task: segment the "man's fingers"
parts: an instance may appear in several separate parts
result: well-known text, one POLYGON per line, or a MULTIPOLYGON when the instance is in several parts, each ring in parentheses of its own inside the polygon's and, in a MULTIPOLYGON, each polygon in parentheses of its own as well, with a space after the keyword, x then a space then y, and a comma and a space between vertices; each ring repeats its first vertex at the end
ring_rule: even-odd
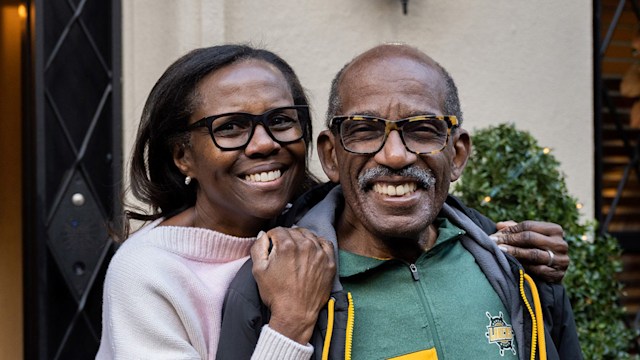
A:
POLYGON ((563 236, 563 230, 561 226, 557 224, 548 222, 535 221, 527 220, 505 228, 499 231, 506 234, 520 233, 519 232, 531 231, 539 233, 545 235, 549 236, 553 236, 557 235, 561 237, 563 236))
POLYGON ((528 231, 524 231, 526 232, 508 233, 499 232, 489 236, 498 244, 504 244, 517 247, 524 247, 528 248, 535 247, 539 247, 539 244, 536 244, 535 233, 528 231))
POLYGON ((513 256, 521 262, 534 264, 545 265, 549 263, 550 257, 549 253, 547 251, 538 249, 525 249, 504 244, 500 244, 499 247, 501 250, 513 256))
POLYGON ((497 222, 496 225, 497 230, 500 231, 507 228, 517 225, 517 222, 516 222, 512 220, 509 220, 505 221, 497 222))
POLYGON ((570 259, 568 255, 564 254, 555 254, 555 258, 552 266, 551 267, 564 273, 568 268, 570 263, 570 259))
POLYGON ((536 249, 523 249, 504 245, 499 245, 502 251, 509 253, 521 262, 527 273, 534 274, 548 282, 557 283, 562 280, 569 265, 569 257, 565 255, 559 256, 555 256, 552 267, 547 266, 549 263, 550 257, 547 251, 536 249))
POLYGON ((543 265, 526 264, 528 265, 523 265, 527 273, 535 274, 539 277, 544 278, 547 282, 558 283, 563 279, 565 272, 564 270, 556 269, 543 265))
POLYGON ((564 273, 568 267, 570 261, 568 256, 564 254, 558 254, 554 252, 553 262, 551 262, 551 256, 547 250, 537 249, 538 248, 530 249, 516 247, 500 243, 499 248, 503 251, 513 256, 517 259, 524 265, 535 265, 544 266, 564 273))
POLYGON ((503 251, 513 256, 521 262, 527 271, 549 282, 560 282, 570 262, 568 255, 568 244, 563 239, 564 234, 561 226, 553 223, 534 221, 524 221, 513 225, 507 226, 512 222, 503 222, 496 225, 498 232, 490 236, 503 251))
POLYGON ((490 236, 498 245, 503 244, 515 247, 519 247, 527 249, 543 249, 541 250, 549 249, 558 254, 567 254, 568 250, 568 245, 561 236, 556 235, 554 236, 548 236, 532 231, 522 231, 524 232, 512 233, 505 233, 499 232, 490 236))

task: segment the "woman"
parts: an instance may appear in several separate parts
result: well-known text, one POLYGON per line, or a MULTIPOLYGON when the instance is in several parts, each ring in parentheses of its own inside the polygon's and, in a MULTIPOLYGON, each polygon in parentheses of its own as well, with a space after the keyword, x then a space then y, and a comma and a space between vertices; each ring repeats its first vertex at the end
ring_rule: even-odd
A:
MULTIPOLYGON (((270 52, 239 45, 226 45, 194 50, 172 64, 153 87, 145 106, 131 160, 131 191, 136 198, 151 208, 151 213, 127 212, 128 220, 153 221, 124 242, 111 261, 104 286, 103 331, 98 358, 214 359, 219 335, 221 310, 226 288, 240 266, 246 261, 251 246, 260 230, 269 228, 269 221, 277 216, 294 197, 315 183, 314 179, 306 170, 306 151, 311 142, 312 131, 306 96, 294 72, 282 59, 270 52)), ((304 283, 318 284, 315 288, 307 286, 286 299, 276 299, 271 304, 275 316, 280 322, 272 326, 277 332, 293 338, 300 325, 301 315, 310 318, 302 322, 312 326, 315 321, 313 314, 328 300, 333 260, 332 247, 302 229, 275 229, 269 234, 274 242, 274 252, 296 249, 298 256, 305 253, 307 273, 304 283), (298 304, 301 311, 290 310, 298 304)))

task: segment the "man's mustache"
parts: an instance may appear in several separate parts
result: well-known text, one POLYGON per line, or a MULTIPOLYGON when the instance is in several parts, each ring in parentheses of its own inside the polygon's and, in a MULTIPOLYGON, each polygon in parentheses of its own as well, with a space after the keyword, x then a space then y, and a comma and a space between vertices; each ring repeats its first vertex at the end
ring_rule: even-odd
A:
POLYGON ((436 180, 435 177, 430 169, 423 169, 416 166, 412 166, 398 170, 396 170, 383 166, 377 166, 377 167, 365 170, 363 173, 358 176, 358 184, 361 190, 366 190, 366 185, 380 177, 389 177, 394 176, 411 178, 417 181, 418 185, 424 188, 429 188, 435 185, 436 180))

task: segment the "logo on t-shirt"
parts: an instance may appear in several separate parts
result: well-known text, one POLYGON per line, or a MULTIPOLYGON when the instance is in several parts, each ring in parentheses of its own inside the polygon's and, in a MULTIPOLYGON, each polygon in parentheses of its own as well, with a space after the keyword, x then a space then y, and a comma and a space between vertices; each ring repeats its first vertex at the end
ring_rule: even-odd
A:
POLYGON ((513 330, 511 325, 507 323, 504 319, 503 313, 500 311, 498 316, 493 316, 487 311, 486 315, 489 319, 489 324, 487 327, 488 332, 485 334, 489 342, 499 346, 500 355, 504 357, 505 350, 510 350, 515 356, 516 352, 513 342, 513 330))

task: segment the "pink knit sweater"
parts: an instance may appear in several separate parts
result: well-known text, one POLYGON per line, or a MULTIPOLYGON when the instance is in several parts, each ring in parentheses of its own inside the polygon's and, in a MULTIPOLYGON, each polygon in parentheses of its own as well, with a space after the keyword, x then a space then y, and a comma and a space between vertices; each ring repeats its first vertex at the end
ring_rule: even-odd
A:
MULTIPOLYGON (((215 359, 220 331, 222 305, 227 288, 240 267, 248 258, 250 248, 256 238, 240 238, 201 228, 168 226, 157 226, 164 219, 158 219, 135 233, 119 248, 110 263, 104 284, 102 337, 97 359, 215 359)), ((266 327, 261 336, 254 358, 263 359, 275 358, 308 359, 314 348, 298 344, 266 327)))

